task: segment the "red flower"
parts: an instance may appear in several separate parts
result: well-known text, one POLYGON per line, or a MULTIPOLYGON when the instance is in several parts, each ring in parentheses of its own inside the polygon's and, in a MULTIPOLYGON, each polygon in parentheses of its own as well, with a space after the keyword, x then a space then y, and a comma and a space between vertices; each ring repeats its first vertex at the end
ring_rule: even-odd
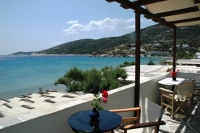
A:
POLYGON ((94 108, 98 110, 103 110, 103 107, 100 105, 102 102, 106 104, 108 99, 108 93, 105 89, 103 90, 102 91, 97 93, 93 95, 94 97, 94 102, 90 104, 94 107, 92 108, 94 108), (102 97, 100 97, 100 95, 102 92, 102 97))
POLYGON ((105 89, 103 90, 102 91, 102 99, 103 103, 107 103, 108 97, 108 93, 105 89))
POLYGON ((102 98, 103 103, 107 104, 105 103, 107 103, 107 98, 103 97, 102 98))
POLYGON ((103 90, 102 91, 102 96, 106 98, 108 98, 108 93, 105 89, 103 90))
POLYGON ((173 77, 176 76, 176 72, 172 72, 169 74, 173 77))

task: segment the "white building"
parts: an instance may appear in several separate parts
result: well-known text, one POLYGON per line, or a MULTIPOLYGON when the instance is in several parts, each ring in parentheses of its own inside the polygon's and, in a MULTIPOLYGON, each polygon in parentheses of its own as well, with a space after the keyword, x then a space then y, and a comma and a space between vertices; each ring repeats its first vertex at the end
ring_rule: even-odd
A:
POLYGON ((197 58, 199 58, 200 60, 200 52, 196 52, 197 58))

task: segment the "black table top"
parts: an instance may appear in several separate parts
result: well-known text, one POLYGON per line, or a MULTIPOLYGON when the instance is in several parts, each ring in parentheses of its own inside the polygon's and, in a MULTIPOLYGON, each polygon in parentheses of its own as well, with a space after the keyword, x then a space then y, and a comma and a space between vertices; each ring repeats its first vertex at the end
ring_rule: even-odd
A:
POLYGON ((94 133, 98 133, 103 132, 110 131, 114 129, 119 126, 122 121, 122 120, 121 116, 115 113, 109 111, 103 110, 104 111, 99 111, 100 115, 98 119, 99 120, 91 120, 89 114, 91 110, 84 110, 86 111, 81 111, 70 116, 68 120, 68 124, 69 124, 73 131, 77 132, 94 133))

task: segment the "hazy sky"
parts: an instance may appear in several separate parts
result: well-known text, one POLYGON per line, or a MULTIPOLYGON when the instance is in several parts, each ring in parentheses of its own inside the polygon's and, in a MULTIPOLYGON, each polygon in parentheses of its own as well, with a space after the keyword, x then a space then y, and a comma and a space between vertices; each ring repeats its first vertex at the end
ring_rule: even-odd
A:
MULTIPOLYGON (((88 38, 97 39, 105 37, 119 36, 125 34, 135 31, 135 16, 133 11, 129 9, 127 10, 123 9, 119 4, 115 2, 109 3, 104 0, 0 0, 0 55, 10 54, 15 52, 22 51, 26 52, 31 51, 37 51, 42 50, 56 46, 62 43, 76 40, 81 39, 88 38)), ((151 21, 141 16, 141 28, 156 24, 151 21)))

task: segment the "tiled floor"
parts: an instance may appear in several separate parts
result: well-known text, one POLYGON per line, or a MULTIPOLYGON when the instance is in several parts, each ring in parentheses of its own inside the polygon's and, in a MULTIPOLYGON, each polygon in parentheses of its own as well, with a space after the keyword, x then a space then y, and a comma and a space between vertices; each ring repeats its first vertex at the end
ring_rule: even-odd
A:
POLYGON ((200 133, 200 102, 199 102, 194 105, 196 105, 193 109, 191 117, 181 113, 176 114, 174 119, 172 120, 167 114, 163 114, 163 120, 167 123, 164 125, 160 126, 160 130, 159 133, 200 133))

